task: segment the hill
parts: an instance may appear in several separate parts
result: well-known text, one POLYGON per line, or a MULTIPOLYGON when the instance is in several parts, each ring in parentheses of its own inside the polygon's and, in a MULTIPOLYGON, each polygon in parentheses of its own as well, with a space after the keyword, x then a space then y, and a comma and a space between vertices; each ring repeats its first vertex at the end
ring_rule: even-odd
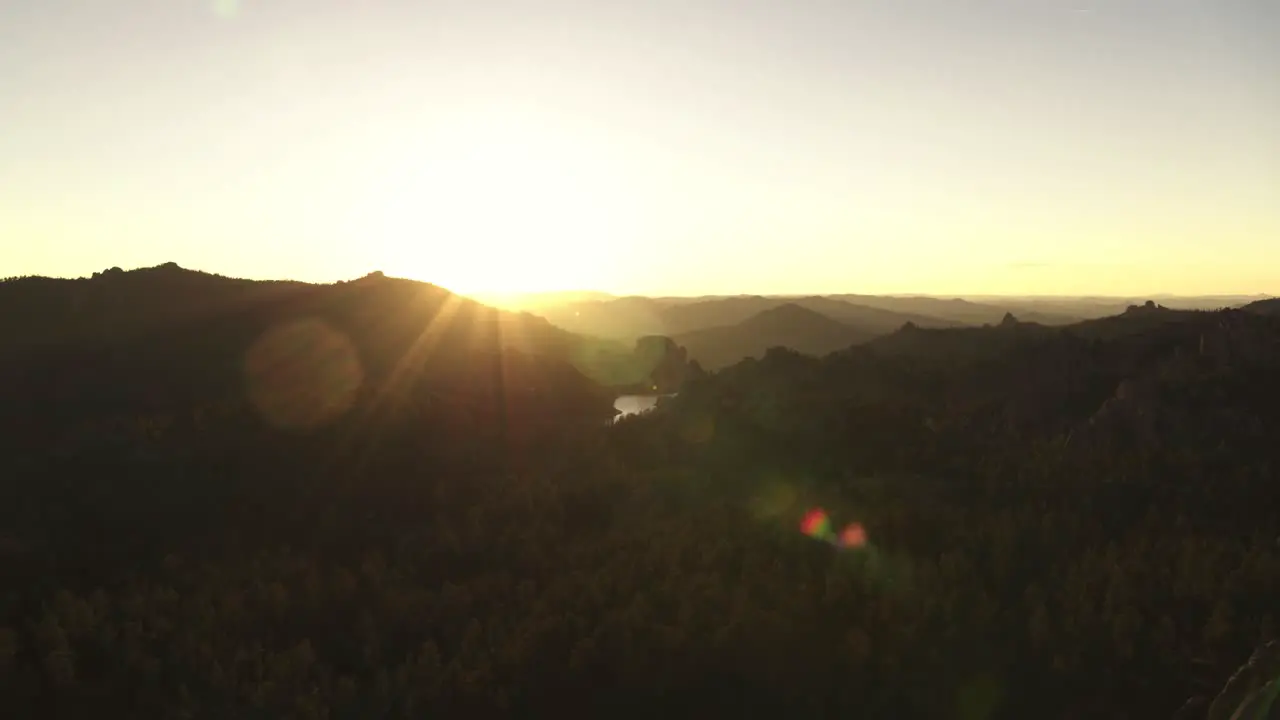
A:
POLYGON ((624 341, 629 341, 643 336, 668 334, 662 316, 665 304, 655 299, 640 297, 625 297, 609 300, 597 300, 536 307, 534 312, 557 326, 576 333, 624 341))
POLYGON ((1100 341, 1116 341, 1116 346, 1134 352, 1140 352, 1139 346, 1146 341, 1177 339, 1181 342, 1196 344, 1203 333, 1206 318, 1216 317, 1206 311, 1175 310, 1147 301, 1140 305, 1131 305, 1121 314, 1052 327, 1033 322, 1024 322, 1009 312, 997 326, 924 330, 914 325, 905 326, 897 332, 874 339, 869 345, 885 357, 908 357, 917 362, 964 364, 980 359, 1000 356, 1026 343, 1051 341, 1063 337, 1100 341))
MULTIPOLYGON (((1181 310, 1216 310, 1239 307, 1259 298, 1255 296, 1223 295, 1192 296, 1156 295, 1147 297, 1107 296, 974 296, 967 299, 984 304, 1006 307, 1015 314, 1030 320, 1040 313, 1051 315, 1073 317, 1078 320, 1094 319, 1123 313, 1130 306, 1143 304, 1147 299, 1156 300, 1163 307, 1181 310)), ((1058 322, 1043 322, 1052 325, 1063 324, 1058 322)))
POLYGON ((857 328, 870 335, 879 335, 893 332, 909 323, 919 327, 934 328, 959 327, 967 323, 948 318, 915 312, 881 308, 873 305, 856 303, 825 297, 816 296, 796 299, 793 303, 843 323, 857 328))
MULTIPOLYGON (((1063 326, 1123 313, 1130 306, 1143 303, 1144 299, 1117 297, 1014 297, 948 298, 925 296, 884 296, 861 294, 835 294, 824 296, 784 296, 638 297, 614 298, 592 293, 533 296, 525 307, 550 320, 553 324, 575 332, 630 341, 644 335, 661 334, 674 335, 701 329, 733 325, 757 313, 787 303, 795 303, 878 334, 892 332, 908 321, 919 327, 979 326, 999 323, 1007 312, 1016 315, 1021 321, 1050 326, 1063 326)), ((1161 306, 1181 310, 1211 310, 1245 305, 1257 298, 1244 296, 1160 297, 1161 306)))
POLYGON ((803 307, 872 334, 890 333, 909 321, 923 327, 949 327, 963 324, 958 321, 910 312, 903 312, 856 304, 819 296, 799 298, 751 296, 682 299, 631 297, 544 307, 537 311, 556 325, 572 331, 603 337, 629 339, 645 335, 679 336, 696 331, 737 325, 756 315, 788 304, 803 307))
POLYGON ((665 333, 674 337, 698 330, 736 325, 760 314, 789 304, 787 300, 758 296, 742 296, 744 297, 721 298, 663 307, 660 316, 665 333))
POLYGON ((922 328, 913 324, 907 324, 893 333, 875 338, 869 345, 882 356, 892 358, 910 358, 914 361, 931 364, 947 365, 952 364, 962 365, 978 359, 1003 355, 1012 348, 1036 338, 1054 337, 1059 333, 1041 324, 1021 322, 1011 314, 1006 314, 998 326, 947 328, 922 328))
MULTIPOLYGON (((239 397, 254 382, 255 362, 297 362, 298 366, 269 372, 329 373, 337 370, 319 367, 326 361, 345 367, 359 397, 372 397, 410 379, 442 387, 458 380, 454 371, 479 369, 486 361, 524 363, 526 370, 557 376, 556 398, 566 400, 579 390, 610 414, 609 386, 648 383, 649 370, 629 348, 568 333, 535 316, 498 311, 431 285, 373 274, 357 280, 329 285, 238 280, 167 265, 127 272, 115 270, 78 280, 24 278, 0 283, 0 332, 6 339, 0 358, 7 373, 11 412, 24 397, 44 414, 57 410, 53 398, 66 398, 83 415, 95 400, 104 403, 102 411, 187 411, 190 407, 239 397)), ((502 388, 509 395, 534 391, 543 382, 530 379, 502 388)))
POLYGON ((832 319, 795 303, 789 303, 768 309, 732 326, 709 328, 674 336, 675 342, 687 350, 689 358, 710 370, 730 365, 748 357, 762 357, 768 348, 781 346, 806 354, 823 355, 869 339, 871 334, 832 319))
POLYGON ((1245 311, 1271 315, 1280 315, 1280 298, 1270 298, 1259 300, 1248 304, 1243 307, 1245 311))
MULTIPOLYGON (((926 316, 949 321, 956 324, 977 326, 999 323, 1006 313, 1012 312, 1025 321, 1048 325, 1062 325, 1071 323, 1092 315, 1086 315, 1040 310, 1011 298, 994 298, 988 302, 979 302, 958 298, 941 298, 922 296, 882 296, 851 294, 831 295, 831 298, 854 304, 898 312, 926 316)), ((1094 310, 1095 315, 1107 314, 1105 310, 1094 310)), ((929 325, 916 322, 920 326, 928 327, 929 325)))
MULTIPOLYGON (((759 357, 701 373, 672 338, 648 337, 609 356, 678 391, 641 416, 608 423, 610 395, 580 356, 599 344, 527 316, 499 312, 431 286, 375 275, 337 285, 255 284, 166 267, 75 281, 21 280, 0 284, 0 316, 16 343, 0 345, 0 695, 12 717, 427 717, 767 716, 1051 718, 1162 717, 1215 704, 1228 714, 1271 677, 1280 601, 1280 488, 1274 480, 1280 436, 1280 317, 1247 311, 1183 312, 1141 303, 1115 317, 1056 328, 1006 315, 988 327, 906 327, 819 357, 772 346, 759 357)), ((743 320, 741 338, 810 330, 793 344, 857 329, 787 302, 743 320)))
POLYGON ((1176 310, 1158 304, 1151 299, 1139 304, 1130 304, 1122 313, 1080 322, 1070 326, 1073 333, 1083 337, 1107 339, 1158 332, 1161 328, 1170 328, 1175 330, 1180 327, 1187 327, 1186 323, 1204 315, 1206 311, 1192 310, 1176 310))

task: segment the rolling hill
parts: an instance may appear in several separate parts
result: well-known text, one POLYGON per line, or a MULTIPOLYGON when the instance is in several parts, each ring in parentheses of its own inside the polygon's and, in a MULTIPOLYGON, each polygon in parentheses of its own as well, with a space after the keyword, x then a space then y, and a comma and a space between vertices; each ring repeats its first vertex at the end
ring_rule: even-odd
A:
MULTIPOLYGON (((889 333, 909 322, 921 328, 995 325, 1009 312, 1023 321, 1049 326, 1064 326, 1123 313, 1128 307, 1146 299, 1119 297, 1056 297, 980 296, 960 298, 850 294, 769 296, 751 295, 684 297, 611 297, 604 293, 581 293, 532 294, 496 304, 505 307, 518 307, 545 317, 557 326, 577 333, 629 341, 645 335, 677 335, 702 329, 734 325, 758 313, 791 302, 876 333, 889 333)), ((1160 305, 1178 310, 1201 310, 1242 306, 1259 297, 1237 296, 1161 296, 1160 305)))
POLYGON ((727 327, 741 323, 756 315, 788 304, 800 306, 873 334, 891 332, 909 321, 923 327, 951 327, 965 324, 955 320, 858 304, 820 296, 797 298, 760 296, 756 295, 675 300, 666 298, 627 297, 604 301, 594 301, 539 308, 537 312, 554 324, 571 331, 600 337, 630 340, 645 335, 678 336, 705 329, 727 327))
MULTIPOLYGON (((1010 298, 998 298, 986 303, 958 298, 943 298, 924 296, 883 296, 852 294, 831 295, 835 299, 858 305, 905 313, 917 314, 947 320, 959 324, 978 326, 1000 322, 1005 313, 1012 312, 1024 321, 1050 325, 1063 325, 1078 321, 1087 315, 1038 309, 1010 298)), ((916 322, 923 327, 929 326, 916 322)))
POLYGON ((674 336, 675 342, 686 349, 690 358, 711 371, 736 363, 746 357, 761 357, 771 347, 785 347, 805 354, 824 355, 870 339, 873 334, 840 322, 797 304, 789 303, 768 309, 734 325, 702 329, 674 336))
POLYGON ((871 334, 884 334, 896 331, 908 323, 921 327, 930 328, 960 327, 967 323, 935 315, 911 311, 886 309, 868 304, 862 304, 821 296, 813 296, 794 300, 795 304, 857 328, 871 334))
POLYGON ((1272 315, 1280 315, 1280 298, 1270 298, 1259 300, 1245 305, 1242 309, 1249 312, 1272 315))
MULTIPOLYGON (((1280 438, 1280 319, 1255 311, 1184 312, 1139 304, 1117 317, 1055 328, 1006 316, 992 326, 927 328, 912 324, 821 358, 780 351, 712 373, 691 373, 659 410, 621 423, 600 423, 608 399, 580 354, 594 343, 532 317, 495 311, 432 286, 374 275, 339 285, 259 284, 164 267, 73 281, 25 279, 0 284, 1 321, 20 344, 0 345, 0 558, 0 692, 15 717, 289 717, 518 717, 604 715, 623 704, 646 716, 793 714, 884 717, 953 717, 959 699, 1002 689, 981 717, 1167 717, 1192 693, 1201 710, 1258 642, 1273 636, 1280 564, 1274 454, 1280 438), (830 529, 809 533, 816 508, 830 529)), ((868 335, 797 303, 784 303, 726 327, 693 331, 679 340, 730 355, 777 343, 817 355, 868 335)), ((1263 652, 1229 683, 1217 707, 1232 709, 1275 671, 1263 652)), ((629 353, 681 371, 685 352, 668 337, 643 337, 629 353)))
POLYGON ((539 317, 496 310, 429 284, 371 274, 357 280, 329 285, 241 280, 165 265, 126 272, 115 269, 84 279, 19 278, 0 283, 0 337, 0 369, 4 370, 5 419, 15 421, 24 413, 53 418, 64 403, 84 418, 92 407, 104 414, 188 413, 192 408, 250 403, 298 418, 306 407, 328 413, 326 402, 351 407, 391 391, 406 398, 419 391, 447 403, 478 403, 497 413, 495 403, 563 409, 565 415, 612 416, 612 387, 646 382, 651 369, 631 348, 570 333, 539 317), (291 388, 292 395, 264 399, 253 395, 256 385, 291 388))

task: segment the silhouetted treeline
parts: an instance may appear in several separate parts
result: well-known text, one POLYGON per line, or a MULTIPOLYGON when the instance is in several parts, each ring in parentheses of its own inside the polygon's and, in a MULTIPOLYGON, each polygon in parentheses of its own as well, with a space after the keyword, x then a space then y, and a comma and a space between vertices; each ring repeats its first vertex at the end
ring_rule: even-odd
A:
POLYGON ((910 328, 820 359, 780 349, 709 375, 689 365, 681 349, 658 337, 619 352, 525 317, 497 313, 428 286, 376 276, 335 286, 261 286, 163 268, 78 281, 19 280, 0 287, 6 330, 23 339, 0 352, 0 398, 0 697, 10 717, 524 717, 544 715, 963 718, 1169 718, 1192 696, 1213 697, 1259 643, 1275 638, 1280 595, 1280 494, 1272 476, 1280 432, 1280 319, 1242 311, 1186 313, 1149 308, 1062 329, 1012 321, 990 328, 910 328), (681 386, 656 412, 610 425, 612 393, 594 377, 606 369, 624 387, 681 386), (842 551, 800 534, 796 523, 813 506, 867 529, 867 547, 842 551))

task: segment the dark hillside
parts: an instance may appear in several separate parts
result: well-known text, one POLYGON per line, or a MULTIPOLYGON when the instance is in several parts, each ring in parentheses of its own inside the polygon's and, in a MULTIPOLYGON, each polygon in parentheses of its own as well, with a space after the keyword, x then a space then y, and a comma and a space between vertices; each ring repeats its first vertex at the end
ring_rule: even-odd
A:
MULTIPOLYGON (((1252 311, 1182 312, 1140 307, 1119 317, 1060 328, 1006 318, 985 328, 906 328, 817 357, 774 346, 709 374, 687 361, 697 350, 655 335, 619 352, 527 316, 500 313, 429 285, 375 276, 330 286, 226 280, 169 267, 77 281, 19 280, 0 284, 2 320, 14 339, 0 358, 0 698, 12 717, 621 717, 1166 718, 1215 696, 1247 698, 1268 676, 1261 655, 1222 690, 1253 649, 1278 638, 1280 491, 1275 474, 1280 425, 1280 319, 1252 311), (610 424, 612 395, 593 375, 631 373, 631 388, 678 389, 648 414, 610 424), (829 533, 808 524, 820 507, 829 533)), ((794 344, 858 331, 798 305, 782 305, 726 329, 749 339, 801 331, 794 344)))
POLYGON ((690 357, 708 369, 717 369, 737 362, 747 357, 761 357, 769 347, 784 347, 810 355, 824 355, 870 338, 871 334, 832 319, 797 304, 786 304, 764 311, 736 325, 699 330, 674 337, 676 342, 687 349, 690 357))
POLYGON ((1280 314, 1280 298, 1268 298, 1270 299, 1259 300, 1244 306, 1242 309, 1249 312, 1271 315, 1275 315, 1280 314))
POLYGON ((952 319, 937 317, 921 313, 887 309, 840 300, 816 296, 794 300, 795 304, 859 329, 871 335, 879 335, 895 331, 908 323, 927 328, 960 327, 966 324, 952 319))
POLYGON ((573 331, 612 338, 629 338, 657 334, 672 336, 736 325, 762 313, 787 305, 798 305, 873 335, 888 333, 909 322, 925 327, 952 327, 965 324, 956 320, 857 304, 819 296, 800 298, 750 296, 662 299, 629 297, 603 301, 574 303, 538 308, 538 312, 556 325, 573 331))
POLYGON ((832 298, 856 305, 873 307, 903 313, 911 313, 941 319, 960 324, 975 326, 998 323, 1005 314, 1011 312, 1026 321, 1049 325, 1059 325, 1077 322, 1082 317, 1060 312, 1044 312, 1011 298, 997 298, 984 303, 957 298, 942 298, 915 296, 885 296, 842 294, 832 298))
POLYGON ((267 328, 309 319, 330 325, 360 349, 363 371, 380 378, 412 348, 418 353, 447 353, 507 348, 563 359, 602 385, 625 384, 642 380, 647 371, 634 366, 629 347, 568 333, 533 315, 501 312, 428 284, 386 277, 379 272, 354 281, 329 285, 241 280, 183 269, 171 264, 125 272, 115 269, 81 280, 23 278, 0 283, 0 304, 17 309, 0 317, 0 331, 6 339, 0 358, 43 352, 58 353, 61 346, 119 348, 129 343, 153 343, 198 353, 197 345, 244 351, 267 328))

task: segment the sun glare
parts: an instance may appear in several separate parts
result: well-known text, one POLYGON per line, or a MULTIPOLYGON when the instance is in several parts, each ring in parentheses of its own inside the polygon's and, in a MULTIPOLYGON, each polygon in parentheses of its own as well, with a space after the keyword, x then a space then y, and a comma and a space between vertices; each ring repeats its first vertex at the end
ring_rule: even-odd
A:
POLYGON ((401 153, 365 212, 386 260, 385 272, 438 284, 461 293, 504 293, 573 289, 598 285, 598 275, 611 265, 618 219, 617 202, 605 191, 607 175, 586 149, 553 132, 490 122, 455 131, 445 142, 413 152, 401 153))

